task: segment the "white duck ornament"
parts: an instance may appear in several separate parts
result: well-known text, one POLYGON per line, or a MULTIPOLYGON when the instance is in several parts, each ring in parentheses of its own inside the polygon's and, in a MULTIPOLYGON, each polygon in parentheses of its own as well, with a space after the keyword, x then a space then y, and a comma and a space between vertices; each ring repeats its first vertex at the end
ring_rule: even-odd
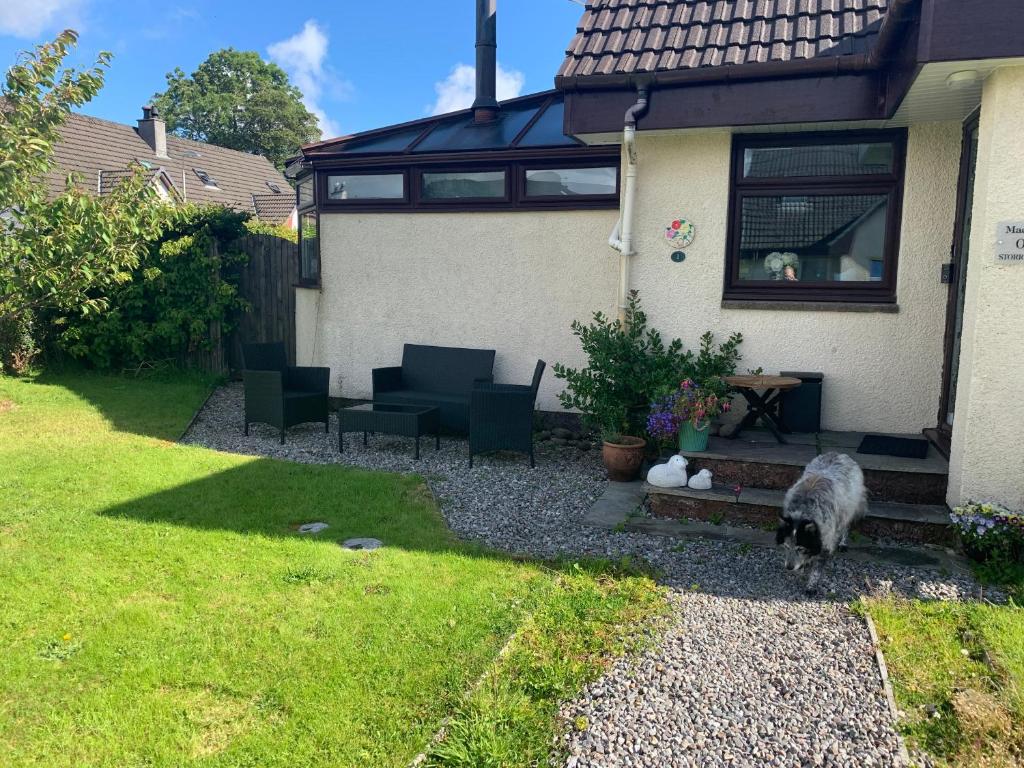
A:
POLYGON ((675 455, 665 464, 656 465, 649 470, 646 481, 651 485, 666 488, 685 487, 687 483, 687 475, 686 471, 687 461, 683 456, 675 455))

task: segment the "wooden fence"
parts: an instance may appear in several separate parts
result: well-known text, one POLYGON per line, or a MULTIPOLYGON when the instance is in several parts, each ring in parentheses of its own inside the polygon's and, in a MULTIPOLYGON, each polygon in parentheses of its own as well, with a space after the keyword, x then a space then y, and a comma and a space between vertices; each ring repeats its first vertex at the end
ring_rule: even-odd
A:
POLYGON ((248 254, 249 260, 240 270, 239 293, 252 307, 238 319, 234 331, 225 337, 218 323, 210 326, 211 348, 207 351, 192 355, 190 363, 214 373, 227 375, 242 370, 241 344, 246 343, 272 341, 284 341, 289 363, 295 364, 295 286, 298 281, 298 245, 271 235, 252 234, 241 238, 234 246, 248 254))

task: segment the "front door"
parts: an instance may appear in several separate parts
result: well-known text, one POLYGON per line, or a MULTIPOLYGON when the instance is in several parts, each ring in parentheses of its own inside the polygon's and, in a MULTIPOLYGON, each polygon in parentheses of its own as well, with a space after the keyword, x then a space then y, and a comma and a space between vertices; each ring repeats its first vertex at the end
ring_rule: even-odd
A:
POLYGON ((938 417, 938 432, 947 444, 955 418, 955 409, 962 336, 966 281, 968 267, 974 191, 978 146, 978 118, 976 114, 965 123, 957 201, 957 210, 950 265, 951 277, 948 296, 942 395, 938 417))

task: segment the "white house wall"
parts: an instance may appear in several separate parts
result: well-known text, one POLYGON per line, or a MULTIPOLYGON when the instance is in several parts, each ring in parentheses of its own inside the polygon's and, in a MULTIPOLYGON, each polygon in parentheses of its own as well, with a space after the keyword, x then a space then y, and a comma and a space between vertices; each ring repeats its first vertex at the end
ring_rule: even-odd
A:
POLYGON ((958 123, 917 125, 909 130, 898 277, 898 313, 804 310, 724 309, 722 305, 726 242, 731 136, 725 131, 652 136, 639 134, 638 251, 630 276, 654 325, 667 335, 681 337, 690 347, 710 328, 720 340, 733 330, 744 335, 742 369, 763 367, 766 372, 785 370, 824 372, 823 427, 833 430, 912 432, 935 426, 940 394, 946 287, 939 282, 940 265, 948 260, 953 228, 961 129, 958 123), (674 263, 661 235, 670 221, 681 216, 695 223, 698 234, 683 263, 674 263))
MULTIPOLYGON (((733 330, 744 333, 742 369, 822 371, 825 375, 823 424, 827 429, 915 432, 935 424, 940 387, 946 287, 939 282, 940 265, 950 257, 960 145, 959 123, 921 125, 910 129, 899 263, 898 313, 722 309, 731 139, 725 131, 653 136, 640 133, 637 250, 630 276, 655 327, 693 346, 706 329, 722 339, 733 330), (683 264, 673 263, 661 237, 665 225, 679 215, 695 222, 699 232, 683 264)), ((583 362, 569 323, 599 310, 614 314, 618 258, 605 243, 617 217, 615 210, 511 213, 321 214, 322 292, 299 289, 297 304, 298 360, 332 367, 332 395, 360 398, 370 395, 372 367, 398 364, 404 342, 495 348, 498 381, 527 382, 537 358, 577 365, 583 362)), ((538 407, 557 410, 559 384, 549 372, 542 386, 538 407)))
POLYGON ((995 261, 997 224, 1003 221, 1024 221, 1024 195, 1020 181, 1024 176, 1024 129, 1019 121, 1024 100, 1024 67, 999 69, 985 81, 979 127, 979 149, 975 188, 961 355, 950 461, 949 504, 956 504, 970 500, 999 502, 1013 509, 1024 509, 1024 454, 1020 433, 1024 425, 1024 398, 1020 395, 1024 374, 1024 265, 1000 264, 995 261))
MULTIPOLYGON (((320 214, 322 292, 298 289, 297 314, 298 360, 332 367, 332 395, 359 398, 371 395, 371 368, 399 364, 404 342, 496 349, 495 378, 500 382, 529 383, 537 359, 579 365, 584 361, 570 326, 575 318, 587 319, 595 309, 614 314, 617 274, 616 260, 605 242, 617 218, 617 211, 583 211, 390 214, 320 214)), ((560 389, 549 368, 542 383, 538 408, 559 410, 556 394, 560 389)))

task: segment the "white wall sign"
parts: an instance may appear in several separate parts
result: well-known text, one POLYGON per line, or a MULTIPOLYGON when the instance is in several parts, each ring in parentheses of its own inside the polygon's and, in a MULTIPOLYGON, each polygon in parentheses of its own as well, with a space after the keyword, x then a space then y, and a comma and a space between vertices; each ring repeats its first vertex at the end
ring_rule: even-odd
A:
POLYGON ((995 259, 998 264, 1024 264, 1024 221, 1004 221, 997 224, 997 233, 995 259))

